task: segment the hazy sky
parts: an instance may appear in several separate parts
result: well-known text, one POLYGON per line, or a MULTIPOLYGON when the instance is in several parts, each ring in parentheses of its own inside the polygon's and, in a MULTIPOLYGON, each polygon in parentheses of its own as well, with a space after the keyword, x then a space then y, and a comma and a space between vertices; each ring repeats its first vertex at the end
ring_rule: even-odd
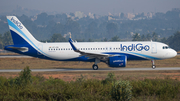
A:
POLYGON ((5 12, 9 12, 16 8, 17 6, 17 5, 25 8, 38 10, 51 12, 68 13, 77 11, 81 11, 87 14, 90 12, 100 15, 107 15, 108 13, 109 12, 114 13, 118 13, 122 12, 126 13, 131 12, 129 13, 135 12, 133 13, 150 12, 165 12, 170 10, 173 8, 180 8, 180 0, 0 0, 0 13, 5 12))

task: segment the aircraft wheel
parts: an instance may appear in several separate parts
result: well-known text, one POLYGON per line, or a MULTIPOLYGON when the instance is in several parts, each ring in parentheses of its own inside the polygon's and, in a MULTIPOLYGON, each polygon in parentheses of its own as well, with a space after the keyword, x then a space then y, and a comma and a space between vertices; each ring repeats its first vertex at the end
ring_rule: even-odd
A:
POLYGON ((98 65, 95 64, 92 66, 93 70, 98 70, 98 65))
POLYGON ((152 65, 152 69, 155 69, 157 67, 154 65, 152 65))

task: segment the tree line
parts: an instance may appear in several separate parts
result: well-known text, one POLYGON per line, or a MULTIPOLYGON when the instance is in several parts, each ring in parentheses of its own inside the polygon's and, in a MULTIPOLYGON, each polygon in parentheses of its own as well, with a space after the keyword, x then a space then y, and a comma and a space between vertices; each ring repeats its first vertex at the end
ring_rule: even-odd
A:
POLYGON ((157 41, 168 44, 169 46, 177 51, 179 51, 180 49, 179 45, 180 47, 180 33, 178 30, 175 34, 174 32, 174 35, 169 36, 171 37, 165 38, 167 37, 159 38, 157 33, 154 32, 154 34, 153 32, 151 36, 151 34, 143 35, 139 35, 138 33, 134 34, 132 38, 133 38, 132 41, 148 41, 152 40, 153 41, 157 41))
POLYGON ((5 48, 3 47, 7 45, 12 45, 13 43, 11 35, 9 31, 3 34, 0 34, 0 49, 1 49, 5 48))
MULTIPOLYGON (((126 39, 130 40, 132 36, 131 32, 132 33, 139 33, 142 35, 146 35, 153 32, 158 33, 158 34, 160 38, 164 37, 168 37, 174 34, 171 32, 174 32, 179 31, 180 27, 180 20, 179 13, 180 15, 180 10, 174 10, 164 13, 157 13, 151 18, 147 18, 143 19, 135 20, 122 19, 124 15, 123 13, 120 18, 119 20, 119 16, 113 15, 102 16, 98 16, 94 18, 89 17, 89 16, 81 18, 77 18, 73 13, 69 14, 63 13, 62 14, 50 15, 44 12, 37 15, 28 17, 29 16, 24 15, 20 16, 17 16, 18 18, 35 37, 39 40, 48 40, 55 33, 59 33, 63 36, 69 32, 73 33, 72 34, 72 37, 76 39, 85 39, 83 40, 87 41, 90 39, 102 40, 106 38, 106 39, 110 40, 112 37, 117 36, 124 40, 126 39), (108 17, 112 17, 114 19, 110 20, 109 21, 108 17)), ((6 16, 0 16, 0 29, 1 27, 0 33, 4 33, 8 31, 8 26, 6 16)), ((136 17, 135 18, 139 17, 142 18, 144 14, 143 14, 136 17)))

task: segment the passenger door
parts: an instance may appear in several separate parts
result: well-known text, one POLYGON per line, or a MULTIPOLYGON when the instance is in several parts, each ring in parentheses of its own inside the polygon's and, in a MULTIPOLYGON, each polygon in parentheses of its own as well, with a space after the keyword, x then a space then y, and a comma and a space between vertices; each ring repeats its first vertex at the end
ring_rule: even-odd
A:
POLYGON ((151 52, 152 54, 156 54, 157 52, 157 47, 156 43, 152 43, 151 46, 151 52))

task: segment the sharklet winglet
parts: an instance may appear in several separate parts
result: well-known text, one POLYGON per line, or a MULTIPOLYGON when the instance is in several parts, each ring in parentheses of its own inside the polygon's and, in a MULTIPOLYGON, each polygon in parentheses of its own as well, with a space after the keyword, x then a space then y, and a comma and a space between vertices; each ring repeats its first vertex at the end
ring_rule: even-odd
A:
POLYGON ((73 41, 70 37, 69 40, 69 42, 71 46, 74 51, 78 51, 78 50, 73 43, 73 41))

